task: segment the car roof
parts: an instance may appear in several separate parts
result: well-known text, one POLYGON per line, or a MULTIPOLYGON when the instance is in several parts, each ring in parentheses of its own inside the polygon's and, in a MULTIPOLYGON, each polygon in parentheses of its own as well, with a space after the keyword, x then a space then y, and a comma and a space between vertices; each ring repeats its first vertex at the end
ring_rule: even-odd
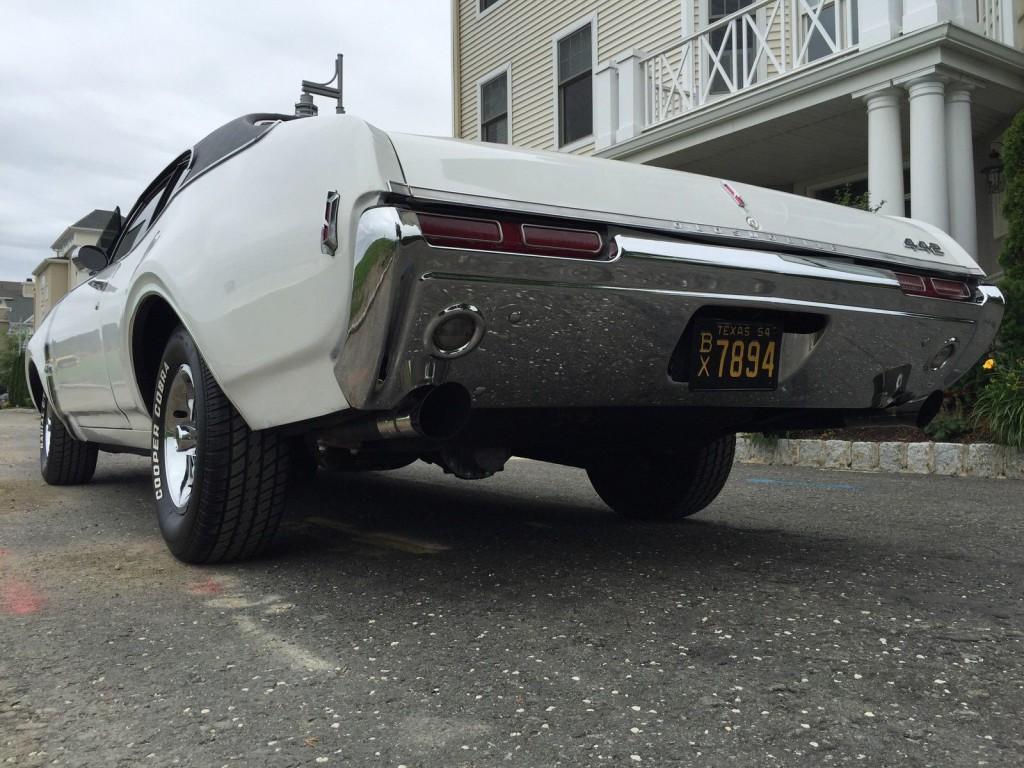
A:
POLYGON ((191 162, 184 178, 185 183, 202 174, 223 160, 259 140, 276 125, 281 122, 296 119, 296 116, 271 113, 254 113, 237 118, 219 127, 193 146, 191 162))

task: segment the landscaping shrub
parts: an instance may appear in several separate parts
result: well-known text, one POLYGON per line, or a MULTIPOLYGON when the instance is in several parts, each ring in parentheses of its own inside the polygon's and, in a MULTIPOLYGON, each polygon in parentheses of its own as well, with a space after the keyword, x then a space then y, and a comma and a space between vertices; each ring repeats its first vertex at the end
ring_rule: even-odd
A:
POLYGON ((1019 448, 1024 448, 1024 359, 1019 358, 1010 363, 997 363, 991 374, 989 381, 979 395, 974 408, 976 422, 986 424, 999 443, 1019 448))
POLYGON ((975 421, 971 416, 969 411, 956 400, 947 398, 943 407, 933 420, 924 430, 930 439, 939 442, 956 442, 973 431, 975 427, 975 421))
POLYGON ((25 377, 25 361, 24 354, 21 350, 19 340, 14 336, 0 336, 0 388, 7 391, 10 405, 18 407, 31 406, 31 401, 25 377))
POLYGON ((1012 362, 1024 359, 1024 112, 1019 112, 1004 136, 1001 156, 1003 163, 1003 177, 1005 185, 1003 212, 1007 221, 1008 231, 1003 244, 999 260, 1005 274, 999 281, 999 286, 1007 299, 1006 308, 999 336, 1000 358, 1012 362))

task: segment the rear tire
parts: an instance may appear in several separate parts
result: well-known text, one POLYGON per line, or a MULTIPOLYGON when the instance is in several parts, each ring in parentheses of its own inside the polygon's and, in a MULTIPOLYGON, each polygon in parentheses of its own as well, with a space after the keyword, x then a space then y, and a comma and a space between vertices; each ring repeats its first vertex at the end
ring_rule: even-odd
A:
POLYGON ((735 436, 730 435, 683 450, 646 455, 626 454, 613 455, 592 464, 586 471, 595 490, 605 503, 615 511, 627 518, 644 521, 660 521, 686 518, 697 513, 709 505, 720 493, 730 475, 735 451, 735 436))
POLYGON ((88 483, 93 477, 97 463, 98 449, 96 445, 76 439, 53 413, 49 401, 44 398, 40 422, 40 468, 43 479, 50 485, 72 485, 88 483))
POLYGON ((253 557, 266 549, 276 534, 284 509, 291 458, 291 446, 272 430, 252 431, 219 388, 188 332, 179 326, 170 336, 158 370, 153 412, 153 482, 161 533, 174 556, 188 563, 228 562, 253 557))

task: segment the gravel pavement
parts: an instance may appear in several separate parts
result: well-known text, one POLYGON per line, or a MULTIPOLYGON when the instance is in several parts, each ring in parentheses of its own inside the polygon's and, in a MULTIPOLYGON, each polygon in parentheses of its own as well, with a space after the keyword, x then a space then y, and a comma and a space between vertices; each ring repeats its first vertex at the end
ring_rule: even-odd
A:
POLYGON ((22 766, 602 766, 1015 766, 1024 764, 1023 482, 865 474, 739 465, 722 496, 698 518, 675 525, 628 525, 604 508, 580 471, 518 460, 488 482, 461 483, 424 464, 391 473, 320 476, 292 500, 279 546, 260 562, 200 568, 179 564, 163 549, 151 504, 146 458, 101 455, 95 482, 80 488, 50 488, 38 477, 35 415, 0 411, 0 763, 22 766))

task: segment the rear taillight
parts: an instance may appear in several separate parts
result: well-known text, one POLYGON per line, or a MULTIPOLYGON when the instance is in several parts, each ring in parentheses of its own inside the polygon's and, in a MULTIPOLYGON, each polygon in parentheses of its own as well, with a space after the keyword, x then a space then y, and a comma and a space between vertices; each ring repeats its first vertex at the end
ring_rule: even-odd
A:
POLYGON ((508 219, 480 219, 430 213, 418 213, 421 234, 429 244, 442 247, 461 248, 583 259, 604 259, 608 254, 605 238, 596 230, 536 224, 508 219))
POLYGON ((907 295, 919 296, 952 300, 968 300, 973 296, 969 284, 957 280, 904 273, 895 273, 901 289, 907 295))

